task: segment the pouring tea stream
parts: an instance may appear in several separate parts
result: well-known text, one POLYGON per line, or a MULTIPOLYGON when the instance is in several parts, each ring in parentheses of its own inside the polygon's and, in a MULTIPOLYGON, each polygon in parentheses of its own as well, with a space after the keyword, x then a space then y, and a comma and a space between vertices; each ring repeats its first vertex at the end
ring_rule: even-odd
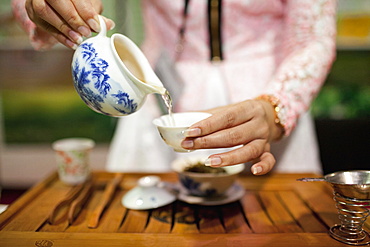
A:
POLYGON ((73 56, 72 63, 72 72, 75 89, 83 101, 93 110, 99 113, 110 116, 125 116, 133 113, 140 109, 144 103, 147 95, 153 93, 161 94, 171 114, 172 108, 171 98, 168 92, 152 69, 147 59, 137 45, 127 37, 121 34, 113 34, 110 38, 106 36, 107 31, 105 23, 101 16, 99 16, 101 30, 99 34, 86 40, 78 46, 73 56))

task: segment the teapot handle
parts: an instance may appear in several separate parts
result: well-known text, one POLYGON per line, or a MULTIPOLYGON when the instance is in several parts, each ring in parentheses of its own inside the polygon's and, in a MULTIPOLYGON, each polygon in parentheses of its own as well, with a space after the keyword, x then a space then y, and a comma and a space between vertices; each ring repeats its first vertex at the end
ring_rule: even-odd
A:
POLYGON ((102 16, 100 15, 98 16, 99 20, 101 29, 98 35, 96 36, 103 36, 105 37, 107 33, 107 30, 105 22, 102 16))

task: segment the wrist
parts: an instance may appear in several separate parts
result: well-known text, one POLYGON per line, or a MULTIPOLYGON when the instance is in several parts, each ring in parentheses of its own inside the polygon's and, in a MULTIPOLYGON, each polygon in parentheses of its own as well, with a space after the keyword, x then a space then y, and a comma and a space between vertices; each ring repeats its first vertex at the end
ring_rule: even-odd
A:
POLYGON ((284 135, 285 133, 285 129, 283 124, 280 118, 279 114, 281 110, 281 106, 279 104, 279 99, 271 95, 262 95, 258 97, 255 99, 261 101, 267 115, 267 117, 269 124, 271 132, 270 139, 272 141, 280 140, 284 135))

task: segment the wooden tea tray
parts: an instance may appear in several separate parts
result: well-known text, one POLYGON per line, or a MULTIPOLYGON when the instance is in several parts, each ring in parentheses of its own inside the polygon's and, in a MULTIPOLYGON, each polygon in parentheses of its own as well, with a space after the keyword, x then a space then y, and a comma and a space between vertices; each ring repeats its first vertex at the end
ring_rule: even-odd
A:
MULTIPOLYGON (((331 238, 328 233, 328 229, 339 222, 331 187, 326 182, 297 182, 297 178, 316 176, 313 174, 274 174, 262 176, 241 175, 237 181, 245 190, 245 194, 240 200, 223 205, 211 206, 194 205, 179 201, 157 209, 141 211, 127 209, 121 205, 121 199, 125 193, 136 185, 138 179, 146 174, 125 173, 111 201, 103 212, 97 228, 92 229, 87 226, 90 217, 102 198, 105 187, 114 177, 115 173, 101 172, 93 172, 94 188, 90 196, 71 225, 61 211, 61 218, 57 224, 52 225, 48 223, 48 217, 55 206, 72 188, 61 183, 55 173, 37 184, 11 205, 0 216, 0 246, 100 246, 247 246, 337 246, 348 246, 331 238)), ((164 174, 154 174, 161 177, 162 181, 177 183, 177 176, 173 172, 164 174)), ((370 231, 369 218, 365 224, 365 230, 370 231)))

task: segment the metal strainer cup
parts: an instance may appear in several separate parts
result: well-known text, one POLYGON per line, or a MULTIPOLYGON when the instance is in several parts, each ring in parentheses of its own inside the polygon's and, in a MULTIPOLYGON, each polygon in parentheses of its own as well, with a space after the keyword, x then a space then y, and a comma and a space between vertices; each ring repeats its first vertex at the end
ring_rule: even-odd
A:
POLYGON ((329 174, 321 178, 307 178, 297 179, 300 181, 325 181, 330 183, 334 190, 334 200, 336 201, 336 205, 341 223, 340 225, 336 225, 330 228, 330 236, 341 242, 352 245, 365 245, 370 244, 370 234, 363 229, 363 225, 370 213, 370 171, 366 170, 354 170, 352 171, 341 171, 329 174))

